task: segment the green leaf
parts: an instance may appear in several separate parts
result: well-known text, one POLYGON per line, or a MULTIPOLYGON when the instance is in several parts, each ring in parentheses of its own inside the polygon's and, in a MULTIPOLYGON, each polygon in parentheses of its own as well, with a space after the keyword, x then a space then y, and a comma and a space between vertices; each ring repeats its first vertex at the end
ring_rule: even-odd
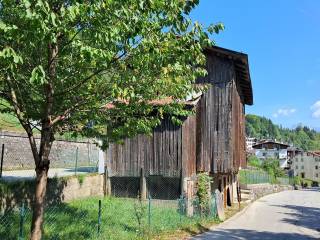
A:
POLYGON ((35 67, 32 72, 31 75, 30 79, 30 83, 43 84, 46 82, 45 77, 46 75, 44 70, 42 66, 40 65, 36 67, 35 67))
POLYGON ((56 21, 56 16, 52 11, 50 15, 52 23, 54 26, 57 26, 56 21))

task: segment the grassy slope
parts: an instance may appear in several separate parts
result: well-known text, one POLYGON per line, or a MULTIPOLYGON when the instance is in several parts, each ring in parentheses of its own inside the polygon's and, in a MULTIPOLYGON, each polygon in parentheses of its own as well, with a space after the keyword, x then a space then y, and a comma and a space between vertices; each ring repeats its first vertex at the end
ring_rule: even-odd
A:
POLYGON ((3 130, 17 132, 24 132, 24 130, 19 122, 17 118, 9 114, 0 113, 0 131, 3 130))
MULTIPOLYGON (((0 113, 0 132, 3 131, 7 131, 21 133, 25 133, 25 131, 19 122, 17 118, 12 115, 3 113, 0 113)), ((56 140, 62 140, 79 141, 83 141, 88 140, 84 137, 80 136, 80 135, 76 137, 72 136, 73 135, 69 133, 65 133, 62 135, 57 134, 56 137, 55 135, 56 140)), ((38 134, 41 133, 37 130, 34 130, 34 133, 38 134)))

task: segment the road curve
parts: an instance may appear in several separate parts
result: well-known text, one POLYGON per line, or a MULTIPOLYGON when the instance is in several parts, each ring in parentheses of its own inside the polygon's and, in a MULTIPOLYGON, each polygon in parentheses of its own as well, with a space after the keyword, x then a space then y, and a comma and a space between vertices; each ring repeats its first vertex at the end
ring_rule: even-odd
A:
POLYGON ((291 240, 320 239, 320 189, 307 189, 305 190, 298 190, 286 191, 266 196, 253 203, 239 215, 221 224, 217 227, 208 232, 192 238, 192 240, 227 239, 274 240, 291 240))

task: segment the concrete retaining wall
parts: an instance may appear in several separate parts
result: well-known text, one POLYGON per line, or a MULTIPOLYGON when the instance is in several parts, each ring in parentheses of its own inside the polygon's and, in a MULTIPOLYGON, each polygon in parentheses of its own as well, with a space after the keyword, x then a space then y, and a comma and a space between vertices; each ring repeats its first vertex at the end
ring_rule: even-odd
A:
MULTIPOLYGON (((104 175, 100 175, 84 175, 74 176, 66 178, 58 178, 48 179, 47 193, 46 198, 46 202, 48 205, 57 204, 64 202, 68 202, 77 199, 85 198, 93 196, 103 196, 104 175)), ((26 202, 30 206, 34 196, 35 182, 30 180, 30 181, 1 182, 0 183, 0 211, 2 211, 18 206, 23 202, 26 202)))
POLYGON ((66 184, 62 190, 61 199, 62 202, 68 202, 77 199, 86 198, 92 196, 103 196, 103 187, 104 175, 93 175, 91 176, 85 176, 82 181, 81 178, 73 177, 66 180, 66 184))

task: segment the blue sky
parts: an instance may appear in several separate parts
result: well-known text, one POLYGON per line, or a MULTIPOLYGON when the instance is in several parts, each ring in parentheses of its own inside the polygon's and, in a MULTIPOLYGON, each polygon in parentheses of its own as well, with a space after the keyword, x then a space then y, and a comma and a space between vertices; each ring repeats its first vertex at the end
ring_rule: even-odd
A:
POLYGON ((249 54, 250 69, 254 95, 254 106, 246 106, 246 112, 268 117, 274 122, 290 128, 300 123, 320 130, 320 0, 314 0, 241 0, 200 0, 200 4, 191 14, 192 19, 206 25, 218 22, 223 22, 226 28, 224 32, 213 38, 219 46, 249 54))

